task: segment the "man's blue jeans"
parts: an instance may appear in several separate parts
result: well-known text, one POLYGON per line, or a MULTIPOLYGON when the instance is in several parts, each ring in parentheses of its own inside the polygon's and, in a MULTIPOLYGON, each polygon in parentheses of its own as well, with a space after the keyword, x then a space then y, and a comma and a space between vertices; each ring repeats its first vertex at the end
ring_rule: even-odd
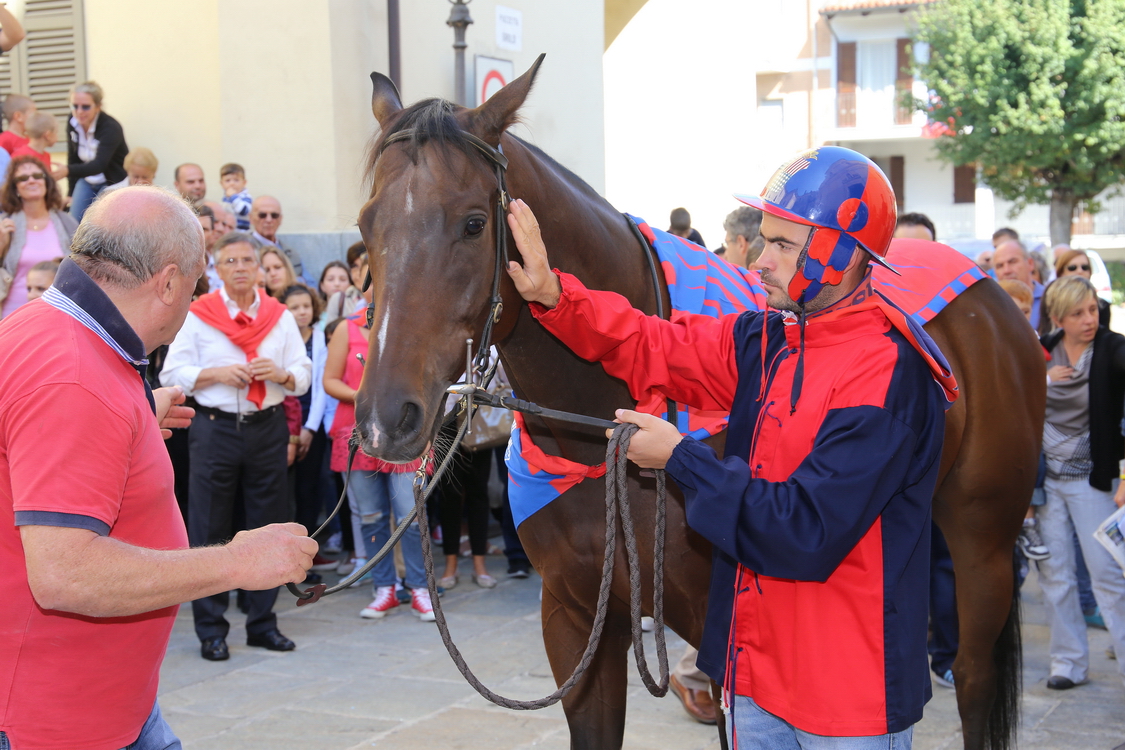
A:
POLYGON ((798 729, 782 719, 763 710, 749 696, 735 696, 733 710, 728 717, 727 731, 734 737, 736 750, 911 750, 913 726, 897 733, 870 736, 848 737, 832 737, 812 734, 798 729))
POLYGON ((85 179, 79 179, 76 184, 72 196, 72 201, 69 213, 77 222, 80 222, 85 212, 95 199, 105 187, 105 183, 94 186, 89 184, 85 179))
MULTIPOLYGON (((154 703, 153 709, 145 723, 137 739, 122 750, 181 750, 181 743, 163 718, 158 703, 154 703)), ((4 732, 0 732, 0 750, 20 750, 12 745, 4 732)))
MULTIPOLYGON (((413 484, 414 472, 367 472, 354 470, 349 473, 348 494, 361 515, 361 526, 367 559, 371 559, 389 540, 392 530, 392 513, 396 524, 408 515, 414 507, 413 484)), ((407 529, 400 543, 406 568, 406 587, 424 589, 427 585, 422 557, 419 526, 416 519, 407 529)), ((388 554, 372 570, 373 588, 394 585, 397 578, 392 555, 388 554)))

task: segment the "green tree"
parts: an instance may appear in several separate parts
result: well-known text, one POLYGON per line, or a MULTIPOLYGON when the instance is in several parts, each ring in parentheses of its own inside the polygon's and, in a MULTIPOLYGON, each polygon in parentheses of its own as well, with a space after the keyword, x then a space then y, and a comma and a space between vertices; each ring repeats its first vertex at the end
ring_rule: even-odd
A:
POLYGON ((929 44, 930 58, 916 70, 932 94, 929 100, 918 103, 935 123, 948 123, 952 132, 936 140, 939 155, 956 165, 979 164, 985 182, 1001 197, 1015 202, 1014 213, 1031 204, 1049 204, 1051 243, 1069 242, 1073 211, 1080 200, 1093 213, 1100 209, 1094 198, 1105 189, 1123 183, 1125 164, 1125 0, 942 0, 921 10, 913 41, 929 44))

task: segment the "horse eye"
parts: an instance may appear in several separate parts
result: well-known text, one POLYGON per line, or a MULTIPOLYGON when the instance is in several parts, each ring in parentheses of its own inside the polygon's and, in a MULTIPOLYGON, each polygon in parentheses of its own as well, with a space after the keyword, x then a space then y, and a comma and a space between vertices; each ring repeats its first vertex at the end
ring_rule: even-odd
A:
POLYGON ((467 237, 477 237, 483 232, 487 222, 483 218, 475 217, 468 220, 465 229, 465 233, 467 237))

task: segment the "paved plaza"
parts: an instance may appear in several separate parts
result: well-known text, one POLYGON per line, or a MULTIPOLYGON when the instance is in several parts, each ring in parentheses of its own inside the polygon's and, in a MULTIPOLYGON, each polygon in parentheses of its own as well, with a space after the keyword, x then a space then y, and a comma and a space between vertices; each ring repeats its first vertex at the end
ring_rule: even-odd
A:
MULTIPOLYGON (((568 749, 569 737, 561 707, 520 713, 492 706, 467 685, 447 655, 434 624, 420 623, 404 606, 381 621, 360 620, 357 613, 370 600, 370 587, 346 591, 299 610, 284 590, 277 606, 280 630, 299 644, 295 652, 281 654, 245 647, 241 616, 232 605, 231 660, 212 664, 200 658, 189 607, 182 607, 163 668, 160 703, 167 719, 188 749, 261 750, 343 750, 375 747, 390 750, 445 748, 469 750, 568 749)), ((1043 684, 1048 675, 1046 618, 1034 572, 1024 588, 1025 688, 1020 750, 1110 750, 1125 741, 1125 689, 1105 651, 1110 642, 1105 631, 1091 629, 1091 683, 1066 692, 1048 691, 1043 684)), ((501 582, 497 588, 485 591, 466 581, 442 597, 454 639, 481 680, 501 694, 520 699, 540 698, 554 689, 541 638, 539 619, 539 579, 506 580, 504 558, 490 557, 490 570, 501 582)), ((648 695, 632 666, 625 748, 719 749, 715 730, 689 720, 673 695, 661 700, 648 695)), ((939 687, 915 733, 915 750, 958 749, 962 747, 953 692, 939 687)), ((669 656, 674 664, 682 651, 682 640, 669 636, 669 656)), ((654 642, 650 633, 645 640, 651 654, 654 642)))

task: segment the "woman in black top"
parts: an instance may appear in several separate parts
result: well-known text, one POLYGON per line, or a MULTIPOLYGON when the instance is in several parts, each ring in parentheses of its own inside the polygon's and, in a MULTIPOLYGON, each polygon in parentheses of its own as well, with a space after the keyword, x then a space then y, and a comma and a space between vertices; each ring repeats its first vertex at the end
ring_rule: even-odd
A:
POLYGON ((70 95, 72 115, 67 124, 68 150, 68 163, 59 176, 68 176, 71 201, 70 214, 76 221, 80 221, 86 209, 105 186, 122 181, 126 176, 124 161, 128 151, 122 127, 118 121, 101 110, 103 95, 102 89, 96 82, 89 81, 75 85, 70 95))

